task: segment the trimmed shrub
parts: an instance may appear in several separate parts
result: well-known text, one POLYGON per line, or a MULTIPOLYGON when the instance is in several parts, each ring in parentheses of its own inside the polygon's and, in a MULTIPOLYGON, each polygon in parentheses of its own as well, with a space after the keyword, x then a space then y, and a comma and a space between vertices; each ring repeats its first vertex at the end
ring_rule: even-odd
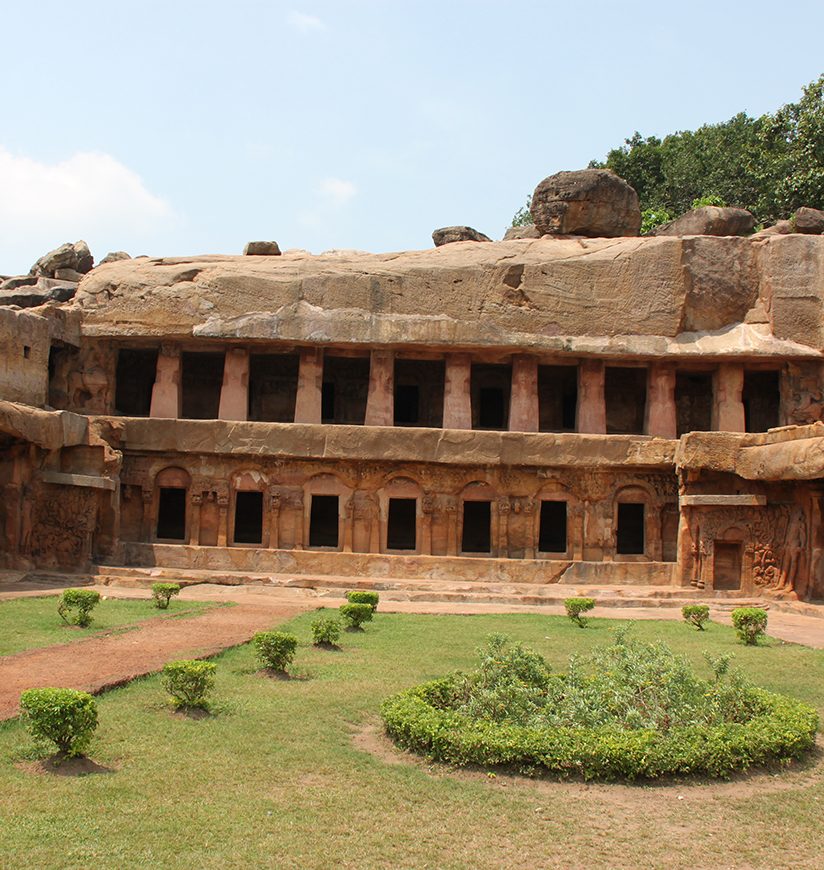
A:
POLYGON ((341 615, 348 625, 351 630, 363 630, 362 625, 364 622, 371 621, 373 617, 373 610, 371 605, 366 603, 349 603, 340 606, 340 611, 341 615))
POLYGON ((92 621, 91 612, 100 600, 100 593, 94 590, 70 588, 63 591, 59 601, 58 612, 62 619, 68 624, 75 624, 82 627, 88 627, 92 621))
POLYGON ((252 639, 259 659, 263 666, 274 671, 285 673, 288 667, 292 663, 297 649, 298 638, 289 633, 274 631, 256 633, 252 639))
POLYGON ((709 606, 704 604, 696 604, 683 606, 681 611, 683 619, 689 624, 693 625, 699 630, 704 630, 704 623, 709 621, 709 606))
POLYGON ((400 745, 448 764, 505 765, 529 774, 547 771, 560 775, 604 780, 650 778, 696 774, 721 778, 754 765, 799 758, 814 747, 818 720, 817 711, 802 702, 753 687, 735 672, 726 681, 717 666, 715 683, 696 676, 687 660, 662 645, 629 642, 624 632, 610 647, 598 648, 588 657, 571 657, 567 673, 553 674, 541 656, 518 645, 511 648, 495 637, 483 652, 480 668, 467 674, 455 673, 395 695, 384 702, 380 710, 387 733, 400 745))
POLYGON ((314 645, 319 646, 323 645, 330 646, 336 645, 340 637, 341 631, 341 624, 339 619, 332 617, 320 617, 311 623, 311 628, 314 645))
POLYGON ((176 583, 158 582, 153 584, 151 588, 153 601, 156 608, 161 609, 167 609, 172 597, 179 594, 181 590, 181 586, 176 583))
POLYGON ((741 641, 748 645, 756 645, 760 637, 765 634, 768 620, 768 615, 765 610, 755 607, 743 607, 732 611, 731 616, 733 625, 741 641))
POLYGON ((581 614, 593 609, 596 603, 593 598, 569 598, 564 601, 566 613, 569 618, 578 624, 578 626, 583 628, 586 624, 586 620, 581 614))
POLYGON ((167 663, 162 670, 162 683, 165 689, 170 693, 172 702, 176 707, 184 709, 208 709, 208 694, 214 689, 216 665, 211 662, 196 660, 180 660, 167 663))
POLYGON ((373 591, 351 590, 346 593, 346 598, 349 603, 362 604, 368 604, 371 606, 373 613, 378 610, 379 594, 373 591))
POLYGON ((35 739, 52 741, 61 753, 67 757, 82 756, 89 744, 98 723, 96 702, 90 694, 67 688, 40 688, 26 690, 21 694, 20 705, 27 730, 35 739))

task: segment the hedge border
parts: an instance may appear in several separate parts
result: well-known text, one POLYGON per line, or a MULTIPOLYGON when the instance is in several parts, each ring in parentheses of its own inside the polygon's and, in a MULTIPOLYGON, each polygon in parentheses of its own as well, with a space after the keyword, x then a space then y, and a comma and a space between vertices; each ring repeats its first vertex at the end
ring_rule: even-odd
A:
POLYGON ((583 728, 538 728, 479 721, 432 705, 444 688, 444 681, 434 680, 388 698, 380 709, 387 734, 403 747, 448 764, 513 767, 526 774, 549 772, 565 777, 581 777, 587 780, 627 780, 698 775, 722 779, 750 767, 800 758, 814 746, 818 722, 818 712, 800 701, 755 688, 751 690, 766 712, 745 723, 730 723, 718 726, 700 725, 676 729, 664 734, 648 729, 626 730, 615 727, 583 728))

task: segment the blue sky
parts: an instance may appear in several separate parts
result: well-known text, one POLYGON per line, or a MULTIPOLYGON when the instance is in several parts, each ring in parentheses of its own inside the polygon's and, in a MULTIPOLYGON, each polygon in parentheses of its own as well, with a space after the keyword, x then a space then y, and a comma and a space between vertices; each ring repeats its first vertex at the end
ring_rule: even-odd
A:
POLYGON ((3 9, 0 146, 0 274, 24 273, 39 255, 67 240, 86 238, 98 260, 110 249, 154 256, 238 252, 249 239, 276 239, 282 248, 392 250, 429 247, 433 228, 465 222, 497 239, 540 179, 562 169, 581 168, 637 130, 656 135, 727 119, 740 110, 757 115, 799 98, 802 86, 823 72, 824 3, 799 0, 781 9, 772 2, 607 3, 368 0, 345 2, 185 2, 177 1, 36 2, 9 4, 3 9))

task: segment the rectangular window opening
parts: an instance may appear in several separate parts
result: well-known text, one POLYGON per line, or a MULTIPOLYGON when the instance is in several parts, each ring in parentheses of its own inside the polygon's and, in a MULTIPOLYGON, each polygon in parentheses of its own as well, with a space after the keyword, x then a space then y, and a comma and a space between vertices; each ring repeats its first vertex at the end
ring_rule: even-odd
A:
POLYGON ((156 538, 166 540, 176 540, 181 541, 185 539, 186 521, 186 489, 177 487, 161 487, 159 490, 156 538))
POLYGON ((511 394, 512 366, 502 364, 473 364, 471 368, 471 381, 472 423, 473 429, 488 430, 508 430, 509 407, 511 394))
POLYGON ((576 428, 577 396, 577 366, 558 366, 540 365, 538 369, 539 423, 539 432, 573 432, 576 428))
POLYGON ((294 421, 299 365, 299 358, 298 354, 251 354, 249 360, 248 419, 252 421, 279 422, 287 423, 294 421))
POLYGON ((540 504, 539 552, 560 553, 565 553, 568 547, 567 540, 567 501, 560 501, 544 500, 540 504))
POLYGON ((617 554, 636 555, 645 553, 645 505, 641 503, 619 503, 618 507, 617 528, 617 554))
POLYGON ((387 539, 387 549, 394 550, 415 550, 417 545, 416 538, 416 526, 417 500, 413 498, 390 498, 388 508, 387 539))
POLYGON ((491 501, 465 501, 463 505, 463 522, 461 550, 466 553, 491 553, 491 501))
POLYGON ((707 372, 676 372, 675 394, 677 421, 677 433, 678 437, 688 432, 697 431, 712 431, 713 381, 712 374, 707 372))
POLYGON ((410 384, 400 384, 395 386, 394 407, 394 425, 399 426, 420 426, 420 391, 418 385, 410 384))
POLYGON ((370 373, 370 359, 362 357, 337 357, 328 355, 324 357, 323 370, 322 403, 321 417, 323 422, 342 425, 364 425, 370 373))
POLYGON ((25 359, 30 359, 31 347, 27 345, 23 345, 23 355, 25 359))
POLYGON ((223 376, 225 354, 210 352, 183 352, 181 362, 182 369, 181 380, 181 416, 185 419, 218 419, 223 376))
POLYGON ((445 363, 441 360, 396 359, 394 367, 394 426, 416 426, 434 428, 442 428, 443 422, 445 363))
POLYGON ((156 375, 158 351, 154 349, 133 349, 123 348, 118 353, 115 388, 115 407, 118 414, 134 417, 149 416, 150 412, 152 393, 156 375))
POLYGON ((337 548, 339 544, 339 497, 334 495, 311 495, 309 547, 326 547, 337 548))
POLYGON ((605 372, 605 386, 606 426, 607 434, 643 434, 646 407, 647 373, 646 368, 622 367, 608 367, 605 372))
POLYGON ((775 371, 745 371, 742 397, 745 413, 745 428, 747 432, 764 432, 779 425, 780 394, 779 383, 779 373, 775 371))
POLYGON ((255 491, 237 491, 235 497, 234 542, 240 544, 261 544, 263 528, 263 493, 255 491))

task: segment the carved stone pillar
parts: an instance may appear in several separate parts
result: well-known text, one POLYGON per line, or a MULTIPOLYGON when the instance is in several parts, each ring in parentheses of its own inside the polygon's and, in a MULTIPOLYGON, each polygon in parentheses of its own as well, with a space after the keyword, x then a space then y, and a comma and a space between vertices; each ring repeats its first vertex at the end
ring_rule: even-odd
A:
POLYGON ((420 535, 419 552, 424 555, 432 555, 432 519, 434 511, 434 497, 429 493, 425 493, 422 498, 421 503, 420 535))
POLYGON ((270 505, 269 524, 269 538, 268 547, 274 549, 278 549, 280 544, 280 520, 281 498, 280 493, 270 491, 270 496, 269 501, 270 505))
POLYGON ((454 556, 458 555, 459 542, 458 541, 458 527, 459 523, 458 516, 458 506, 454 499, 448 502, 444 507, 447 525, 447 556, 454 556))
POLYGON ((219 511, 219 515, 217 537, 217 546, 226 548, 228 540, 228 512, 229 496, 228 491, 219 491, 217 497, 219 511))
POLYGON ((301 351, 299 369, 294 422, 299 423, 321 423, 323 367, 323 350, 319 348, 306 348, 301 351))
POLYGON ((539 428, 538 369, 537 358, 521 355, 513 357, 512 368, 511 395, 509 419, 509 430, 521 432, 537 432, 539 428))
POLYGON ((717 370, 715 377, 715 395, 713 419, 713 427, 714 431, 731 432, 745 432, 745 415, 742 394, 744 382, 744 375, 743 366, 739 363, 722 363, 717 370))
POLYGON ((179 418, 181 405, 181 355, 179 345, 163 344, 157 358, 155 382, 153 386, 150 410, 150 417, 161 418, 179 418))
POLYGON ((306 513, 306 504, 308 500, 304 493, 302 491, 296 495, 294 507, 295 527, 295 548, 301 550, 306 548, 306 531, 308 524, 306 513))
POLYGON ((223 380, 220 397, 218 417, 222 420, 231 420, 244 421, 248 419, 249 363, 249 351, 244 348, 231 348, 226 351, 225 358, 223 380))
POLYGON ((676 373, 672 366, 655 364, 649 368, 648 379, 647 400, 645 430, 647 434, 663 438, 673 439, 677 438, 677 422, 675 396, 676 373))
POLYGON ((471 382, 471 358, 467 353, 447 354, 445 365, 443 429, 472 429, 471 382))
POLYGON ((497 523, 493 520, 493 525, 498 527, 495 530, 497 533, 493 539, 492 555, 501 558, 507 558, 509 555, 509 520, 512 508, 509 498, 501 498, 493 502, 497 523))
POLYGON ((373 350, 371 354, 367 404, 365 416, 365 426, 392 426, 394 422, 394 352, 373 350))
POLYGON ((349 553, 353 552, 354 522, 354 494, 345 502, 342 520, 343 520, 342 548, 343 552, 349 553))
POLYGON ((537 535, 539 530, 536 527, 535 500, 531 498, 526 498, 522 500, 522 508, 525 516, 524 523, 528 536, 525 549, 525 558, 530 559, 536 558, 538 545, 537 535))
POLYGON ((143 507, 141 534, 142 540, 147 543, 153 541, 155 528, 153 507, 154 503, 153 490, 146 488, 142 488, 141 492, 143 507))
POLYGON ((578 433, 601 434, 606 434, 606 410, 604 390, 605 374, 605 367, 602 360, 584 360, 579 364, 578 373, 578 392, 577 429, 578 433))
POLYGON ((189 524, 189 534, 188 543, 192 546, 198 546, 200 537, 200 519, 202 500, 202 492, 191 492, 190 498, 191 508, 191 516, 189 524))

